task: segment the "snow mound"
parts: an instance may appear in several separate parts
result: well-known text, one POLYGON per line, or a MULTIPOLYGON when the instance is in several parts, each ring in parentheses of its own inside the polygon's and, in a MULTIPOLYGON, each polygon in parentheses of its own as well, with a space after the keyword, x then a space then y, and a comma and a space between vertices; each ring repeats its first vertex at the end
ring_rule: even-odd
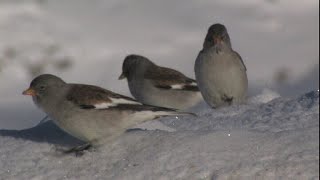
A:
POLYGON ((229 107, 215 110, 210 108, 206 105, 201 105, 198 111, 199 118, 194 118, 182 117, 178 119, 163 119, 162 122, 170 127, 180 130, 227 130, 240 129, 260 131, 278 132, 286 130, 293 130, 313 126, 319 123, 319 113, 314 113, 319 111, 319 91, 314 91, 293 99, 285 98, 278 98, 277 94, 271 91, 264 91, 263 94, 251 98, 248 104, 229 107), (267 98, 269 98, 270 102, 263 103, 267 98))
MULTIPOLYGON (((129 131, 112 143, 100 148, 85 152, 80 158, 73 155, 61 155, 56 150, 56 146, 69 146, 81 143, 61 131, 50 121, 30 129, 18 131, 0 130, 0 179, 120 179, 229 179, 246 179, 250 178, 269 179, 283 178, 306 179, 319 179, 319 91, 314 91, 295 98, 288 98, 276 97, 267 103, 256 101, 243 105, 235 106, 214 110, 203 104, 193 109, 199 117, 164 118, 159 121, 165 125, 177 131, 172 132, 157 130, 141 131, 129 131)), ((265 96, 270 96, 269 93, 264 92, 265 96)))

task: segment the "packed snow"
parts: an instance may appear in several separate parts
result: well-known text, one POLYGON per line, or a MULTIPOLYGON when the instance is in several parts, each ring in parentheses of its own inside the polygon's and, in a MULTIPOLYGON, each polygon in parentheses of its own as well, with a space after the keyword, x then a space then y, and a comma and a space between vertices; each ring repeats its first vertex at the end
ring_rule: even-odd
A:
POLYGON ((319 179, 319 91, 315 91, 293 98, 283 98, 273 91, 267 90, 257 96, 251 98, 247 104, 228 107, 214 110, 203 103, 191 110, 197 113, 198 117, 163 118, 153 121, 164 124, 158 127, 162 130, 140 130, 134 129, 127 132, 113 142, 102 147, 86 151, 81 157, 74 154, 65 155, 59 150, 82 143, 64 133, 50 121, 41 124, 31 129, 19 130, 0 130, 0 137, 0 175, 1 179, 106 179, 119 180, 130 179, 134 180, 149 179, 246 179, 250 178, 263 179, 319 179))

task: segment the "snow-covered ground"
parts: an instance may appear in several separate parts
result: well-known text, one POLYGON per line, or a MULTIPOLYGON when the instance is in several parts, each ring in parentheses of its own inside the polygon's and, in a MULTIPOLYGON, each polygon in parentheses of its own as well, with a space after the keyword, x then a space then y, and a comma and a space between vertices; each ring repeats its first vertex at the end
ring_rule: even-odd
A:
POLYGON ((181 179, 298 179, 319 179, 319 92, 315 91, 293 98, 284 98, 269 90, 267 90, 257 96, 251 98, 249 103, 245 105, 228 107, 214 110, 204 104, 192 110, 198 113, 198 117, 169 118, 158 120, 167 126, 171 131, 157 130, 137 130, 127 132, 113 142, 101 148, 85 152, 84 156, 78 157, 71 155, 62 155, 57 149, 81 143, 61 131, 50 121, 44 123, 30 129, 20 130, 0 130, 0 179, 85 179, 135 180, 150 179, 164 180, 181 179))

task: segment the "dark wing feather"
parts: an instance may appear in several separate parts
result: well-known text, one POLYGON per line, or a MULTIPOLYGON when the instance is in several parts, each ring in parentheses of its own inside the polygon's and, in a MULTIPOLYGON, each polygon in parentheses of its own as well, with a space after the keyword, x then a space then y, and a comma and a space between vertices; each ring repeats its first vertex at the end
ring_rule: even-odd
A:
POLYGON ((126 110, 141 111, 155 111, 153 112, 160 111, 177 111, 174 109, 167 108, 163 107, 160 107, 148 105, 129 104, 119 104, 118 106, 114 107, 107 108, 110 109, 126 110))
POLYGON ((66 96, 67 100, 70 101, 75 104, 84 109, 92 109, 96 108, 95 104, 106 103, 112 103, 112 99, 111 98, 117 99, 121 99, 138 103, 137 101, 131 98, 118 94, 114 93, 110 91, 96 86, 79 84, 71 84, 71 89, 70 87, 69 91, 66 96))
POLYGON ((151 80, 155 87, 163 89, 174 89, 172 86, 175 85, 182 85, 181 89, 175 89, 177 90, 199 91, 195 80, 192 79, 187 77, 183 74, 175 70, 169 68, 161 67, 155 67, 147 70, 144 75, 145 78, 151 80))

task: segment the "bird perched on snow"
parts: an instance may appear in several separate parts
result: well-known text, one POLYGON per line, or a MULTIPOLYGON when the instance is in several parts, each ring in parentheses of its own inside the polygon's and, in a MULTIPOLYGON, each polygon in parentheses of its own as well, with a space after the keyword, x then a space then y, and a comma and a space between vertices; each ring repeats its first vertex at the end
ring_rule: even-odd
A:
POLYGON ((204 99, 210 106, 214 108, 235 103, 240 103, 245 101, 248 87, 248 83, 246 71, 246 68, 240 55, 232 49, 231 42, 226 27, 221 24, 214 24, 209 29, 204 41, 203 48, 199 53, 195 63, 195 74, 198 85, 204 99))
POLYGON ((63 80, 56 76, 48 74, 44 74, 33 79, 28 89, 23 92, 23 94, 32 96, 35 104, 51 117, 56 124, 62 129, 71 135, 88 143, 71 150, 80 151, 92 145, 101 145, 119 136, 129 128, 143 122, 164 116, 186 115, 191 113, 176 112, 175 110, 166 108, 145 105, 133 99, 107 90, 96 86, 80 84, 70 84, 63 81, 63 80))
POLYGON ((122 73, 119 79, 127 79, 129 88, 132 95, 139 101, 143 103, 158 106, 170 108, 180 109, 186 109, 195 105, 202 99, 201 94, 198 89, 196 81, 175 70, 169 68, 163 67, 158 66, 145 57, 137 55, 128 55, 124 60, 122 68, 122 73))

